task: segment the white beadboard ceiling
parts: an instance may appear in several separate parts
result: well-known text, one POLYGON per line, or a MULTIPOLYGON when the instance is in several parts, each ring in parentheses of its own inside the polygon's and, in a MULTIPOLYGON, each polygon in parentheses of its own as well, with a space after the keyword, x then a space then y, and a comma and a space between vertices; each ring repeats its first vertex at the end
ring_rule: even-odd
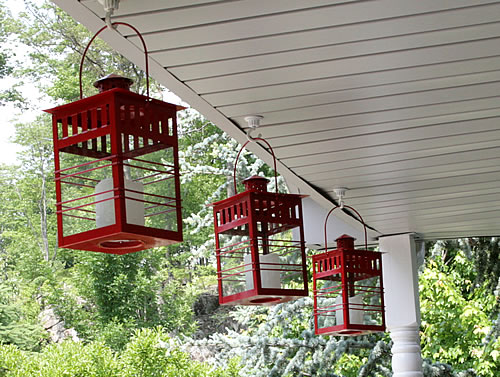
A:
MULTIPOLYGON (((152 76, 239 141, 245 141, 246 115, 257 114, 264 116, 260 132, 273 146, 279 161, 279 171, 291 185, 329 209, 332 205, 334 186, 348 186, 347 203, 358 210, 373 229, 371 237, 415 231, 424 239, 448 238, 500 234, 500 2, 495 0, 188 0, 122 0, 112 20, 131 23, 143 33, 150 53, 152 76)), ((97 0, 52 0, 93 32, 103 26, 104 10, 97 0)), ((140 66, 144 66, 139 40, 129 29, 120 27, 119 34, 108 30, 101 35, 110 45, 140 66)), ((270 155, 263 147, 254 144, 249 148, 269 163, 270 155)), ((356 224, 351 217, 341 214, 346 223, 356 224)))

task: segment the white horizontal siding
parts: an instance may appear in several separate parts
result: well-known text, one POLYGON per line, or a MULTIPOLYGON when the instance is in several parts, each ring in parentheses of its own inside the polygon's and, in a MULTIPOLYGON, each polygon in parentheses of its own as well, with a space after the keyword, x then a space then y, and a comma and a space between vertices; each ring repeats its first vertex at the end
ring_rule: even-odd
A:
MULTIPOLYGON (((168 62, 164 62, 171 72, 187 81, 211 77, 222 76, 245 72, 284 67, 292 65, 302 65, 319 61, 331 61, 333 56, 337 60, 359 56, 366 56, 434 46, 442 46, 491 38, 500 36, 500 23, 491 23, 459 28, 391 37, 380 39, 370 39, 351 43, 335 44, 329 44, 318 47, 311 47, 306 50, 298 49, 277 53, 272 53, 233 59, 213 61, 176 67, 172 67, 168 62)), ((497 12, 500 18, 500 5, 497 12)), ((337 34, 332 29, 331 34, 337 34)))
POLYGON ((463 61, 442 63, 428 66, 411 67, 385 71, 372 72, 336 77, 326 77, 313 80, 297 81, 276 85, 265 85, 258 87, 225 91, 213 94, 204 94, 203 99, 216 101, 226 105, 250 102, 256 102, 255 107, 259 106, 259 102, 299 95, 307 95, 317 93, 367 88, 402 83, 414 83, 419 81, 441 79, 453 81, 455 79, 459 80, 463 75, 486 74, 500 69, 500 55, 486 58, 473 58, 463 61))
POLYGON ((294 171, 305 179, 314 179, 317 177, 328 177, 332 172, 361 167, 369 167, 374 168, 388 164, 402 162, 410 164, 420 164, 416 166, 423 166, 430 159, 460 160, 462 155, 472 151, 480 153, 491 148, 500 148, 500 140, 485 141, 487 142, 472 143, 432 148, 405 152, 384 154, 380 155, 358 158, 356 154, 350 152, 349 158, 333 163, 328 163, 302 166, 294 168, 294 171))
MULTIPOLYGON (((245 19, 242 11, 238 11, 239 7, 235 8, 237 20, 231 19, 229 12, 227 19, 234 22, 221 21, 215 24, 211 22, 211 18, 204 15, 209 14, 209 8, 196 13, 192 16, 198 18, 199 23, 190 27, 181 27, 171 30, 169 23, 183 23, 182 19, 176 20, 173 14, 165 13, 163 17, 156 22, 148 21, 148 17, 156 17, 146 14, 136 22, 137 27, 143 26, 144 33, 148 33, 148 45, 152 51, 198 45, 212 44, 258 37, 324 28, 349 24, 354 24, 406 16, 411 17, 417 14, 423 14, 495 3, 495 0, 443 0, 439 1, 431 0, 408 1, 390 0, 371 0, 342 4, 338 4, 333 0, 331 6, 271 14, 245 19)), ((241 5, 253 4, 254 0, 241 1, 241 5)), ((189 26, 193 22, 183 22, 189 26)), ((302 1, 303 5, 309 3, 302 1)), ((223 16, 227 10, 222 11, 223 16)))
MULTIPOLYGON (((308 30, 299 30, 295 32, 274 34, 232 41, 220 41, 206 45, 202 45, 196 40, 193 46, 185 46, 177 48, 164 44, 161 50, 152 50, 152 57, 167 67, 189 65, 199 63, 221 61, 232 59, 237 60, 262 54, 264 59, 273 58, 273 54, 290 51, 303 51, 305 56, 310 49, 323 46, 339 45, 359 42, 366 45, 365 41, 376 42, 385 38, 395 38, 413 35, 426 35, 431 32, 449 30, 453 34, 455 30, 465 29, 464 33, 470 27, 477 29, 477 25, 499 22, 500 3, 490 3, 482 6, 448 10, 434 13, 427 13, 398 18, 375 20, 363 24, 357 23, 353 24, 331 25, 325 27, 308 30)), ((437 39, 450 39, 446 31, 445 36, 437 39)))
POLYGON ((497 56, 499 52, 492 49, 492 45, 500 44, 500 38, 495 38, 491 40, 483 40, 440 46, 434 46, 412 50, 408 50, 365 56, 359 56, 338 60, 321 61, 306 64, 254 71, 244 73, 186 81, 188 85, 199 93, 203 94, 218 91, 232 90, 240 88, 280 84, 287 82, 293 82, 348 75, 353 75, 372 72, 386 71, 451 62, 457 62, 465 60, 497 56))

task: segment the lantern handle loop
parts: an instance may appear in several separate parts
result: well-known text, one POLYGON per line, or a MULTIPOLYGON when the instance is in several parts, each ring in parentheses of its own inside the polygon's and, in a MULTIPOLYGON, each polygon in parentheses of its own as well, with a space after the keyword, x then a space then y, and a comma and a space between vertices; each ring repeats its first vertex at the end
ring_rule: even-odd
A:
POLYGON ((330 210, 327 215, 325 219, 324 228, 325 244, 325 248, 326 252, 328 252, 327 239, 327 222, 330 215, 335 209, 339 208, 343 209, 344 208, 348 208, 354 212, 356 213, 364 227, 364 232, 365 250, 367 250, 368 249, 367 244, 367 228, 365 223, 362 217, 358 211, 352 207, 344 204, 343 205, 342 207, 337 205, 330 210))
POLYGON ((83 99, 83 90, 82 79, 83 65, 85 57, 90 46, 97 36, 103 31, 108 28, 112 30, 116 30, 116 27, 119 25, 127 26, 136 32, 142 43, 144 51, 145 57, 146 86, 147 92, 146 96, 149 98, 150 91, 149 90, 149 71, 148 52, 146 44, 144 39, 141 33, 133 26, 127 23, 123 22, 113 22, 108 25, 108 23, 96 32, 87 45, 82 55, 79 71, 79 79, 80 99, 83 99))
POLYGON ((237 194, 237 184, 236 179, 237 163, 240 156, 244 148, 251 142, 261 141, 265 143, 267 145, 271 152, 273 158, 274 168, 275 187, 276 195, 278 192, 278 188, 277 167, 276 158, 273 150, 271 146, 265 139, 260 137, 260 133, 259 136, 255 138, 251 137, 247 134, 247 136, 249 139, 248 141, 244 143, 237 155, 234 165, 233 174, 234 193, 237 194))

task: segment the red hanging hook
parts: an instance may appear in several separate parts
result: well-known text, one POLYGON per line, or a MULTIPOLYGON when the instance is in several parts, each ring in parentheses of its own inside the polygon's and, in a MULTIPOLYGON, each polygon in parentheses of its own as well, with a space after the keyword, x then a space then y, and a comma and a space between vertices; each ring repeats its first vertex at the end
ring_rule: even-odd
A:
MULTIPOLYGON (((352 211, 356 213, 364 227, 365 251, 366 250, 368 249, 367 244, 367 228, 365 223, 362 217, 358 211, 352 207, 344 204, 343 207, 351 209, 352 211)), ((330 215, 335 209, 339 208, 341 207, 337 205, 331 209, 328 213, 325 219, 324 227, 325 243, 325 248, 326 252, 328 252, 327 239, 327 222, 330 215)))
MULTIPOLYGON (((123 22, 115 22, 111 24, 111 29, 116 26, 121 25, 126 26, 134 30, 140 39, 142 43, 144 51, 145 57, 145 68, 146 76, 147 96, 149 99, 149 73, 148 52, 146 44, 142 35, 135 27, 127 23, 123 22)), ((79 81, 80 99, 83 99, 82 72, 83 70, 83 65, 85 57, 90 46, 97 36, 103 31, 109 27, 108 25, 104 26, 96 32, 87 45, 82 55, 79 71, 79 81)))
POLYGON ((233 180, 235 193, 237 193, 237 186, 236 177, 237 163, 241 153, 243 150, 250 142, 258 140, 264 142, 269 148, 271 152, 273 159, 274 164, 275 186, 275 192, 278 193, 278 188, 277 169, 276 158, 273 150, 270 144, 264 139, 260 137, 257 137, 244 143, 237 155, 234 166, 233 173, 233 180))

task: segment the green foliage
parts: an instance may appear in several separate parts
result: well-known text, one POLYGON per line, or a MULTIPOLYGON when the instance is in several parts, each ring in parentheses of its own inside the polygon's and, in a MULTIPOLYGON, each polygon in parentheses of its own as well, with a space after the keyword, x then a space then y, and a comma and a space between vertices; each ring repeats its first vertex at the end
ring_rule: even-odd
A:
POLYGON ((16 357, 24 361, 21 363, 17 363, 13 365, 9 362, 5 368, 10 372, 5 373, 5 377, 17 376, 30 377, 40 376, 49 377, 77 377, 81 376, 92 377, 120 377, 118 360, 109 348, 99 343, 94 343, 86 345, 69 341, 61 343, 49 345, 40 353, 27 353, 21 354, 17 351, 12 349, 7 349, 7 352, 0 347, 0 355, 4 352, 12 359, 16 357))
MULTIPOLYGON (((2 167, 0 174, 2 186, 8 188, 1 193, 0 212, 2 216, 0 265, 5 272, 5 280, 14 277, 29 282, 27 292, 42 305, 51 305, 69 327, 75 327, 80 336, 88 340, 101 339, 117 349, 124 346, 135 328, 161 325, 177 333, 191 333, 197 325, 192 321, 191 305, 195 297, 193 289, 177 280, 182 263, 170 267, 166 248, 120 257, 62 250, 58 250, 56 242, 55 209, 55 192, 53 180, 53 155, 51 137, 51 123, 46 115, 31 123, 17 125, 15 142, 25 148, 17 167, 2 167)), ((91 34, 49 1, 41 6, 26 0, 26 11, 10 24, 10 32, 15 34, 19 43, 25 46, 30 59, 14 71, 19 77, 32 80, 40 85, 51 84, 40 88, 56 100, 70 101, 78 97, 77 75, 81 54, 91 34)), ((95 89, 90 89, 92 81, 108 73, 115 72, 135 78, 135 91, 144 91, 144 73, 117 54, 98 39, 89 51, 84 68, 84 88, 86 94, 95 93, 95 89)))
POLYGON ((151 327, 161 325, 169 331, 180 334, 189 334, 196 329, 193 320, 191 306, 196 296, 193 290, 182 286, 178 281, 169 276, 169 269, 160 269, 162 260, 160 252, 146 251, 120 256, 104 254, 86 253, 79 255, 78 261, 71 269, 71 275, 64 282, 48 293, 48 301, 55 306, 58 313, 65 321, 67 326, 75 328, 80 336, 89 339, 97 339, 103 341, 114 349, 121 349, 136 328, 151 327))
POLYGON ((11 344, 16 345, 24 349, 36 349, 39 345, 39 341, 42 337, 42 329, 36 322, 32 321, 23 311, 23 306, 18 304, 22 303, 16 296, 14 289, 6 284, 0 282, 0 344, 11 344))
POLYGON ((29 355, 14 345, 4 345, 0 343, 0 377, 14 377, 21 376, 17 372, 22 364, 24 365, 29 355))
POLYGON ((358 372, 360 368, 364 365, 367 359, 366 357, 361 357, 358 355, 345 353, 340 357, 338 361, 335 365, 334 372, 339 375, 347 377, 358 377, 358 372))
MULTIPOLYGON (((14 68, 14 64, 12 60, 14 54, 12 50, 8 45, 10 38, 12 35, 13 22, 12 15, 6 7, 4 1, 0 1, 0 44, 2 48, 0 52, 0 79, 7 77, 12 74, 14 68)), ((7 102, 11 102, 20 107, 22 107, 24 100, 22 96, 16 88, 17 84, 5 90, 0 90, 0 106, 4 105, 7 102)))
POLYGON ((116 353, 101 342, 94 342, 87 344, 66 341, 62 343, 49 345, 39 353, 24 352, 14 346, 0 345, 0 377, 33 377, 37 376, 50 377, 193 377, 237 377, 239 368, 236 360, 231 360, 228 369, 214 368, 209 365, 192 360, 187 353, 181 351, 161 328, 138 330, 121 353, 116 353))
POLYGON ((206 368, 201 364, 193 363, 189 356, 169 344, 170 338, 160 329, 144 329, 137 332, 122 354, 122 363, 128 367, 124 376, 129 377, 146 377, 177 376, 182 377, 206 375, 206 368))
POLYGON ((457 370, 466 370, 472 368, 482 376, 494 376, 500 374, 500 362, 499 358, 500 344, 498 337, 487 339, 495 326, 491 314, 495 312, 497 298, 488 288, 489 283, 483 280, 483 285, 475 285, 474 262, 466 257, 465 253, 461 249, 453 250, 452 257, 448 251, 446 258, 442 257, 443 245, 438 242, 434 248, 441 252, 438 257, 428 260, 427 264, 420 277, 421 310, 422 320, 422 331, 421 335, 423 356, 430 359, 451 364, 457 370))

